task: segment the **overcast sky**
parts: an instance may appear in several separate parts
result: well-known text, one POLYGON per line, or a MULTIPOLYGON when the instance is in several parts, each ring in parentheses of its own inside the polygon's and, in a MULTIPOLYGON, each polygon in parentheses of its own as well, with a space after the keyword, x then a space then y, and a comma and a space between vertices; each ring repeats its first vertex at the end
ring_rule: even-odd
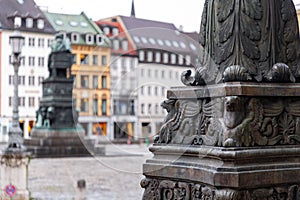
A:
MULTIPOLYGON (((173 23, 176 27, 183 26, 184 31, 199 31, 204 0, 135 0, 135 9, 136 17, 145 19, 156 20, 160 21, 173 23)), ((84 11, 88 16, 94 20, 98 20, 103 18, 110 17, 116 15, 122 15, 129 16, 131 9, 131 4, 132 0, 35 0, 37 5, 47 7, 49 12, 53 12, 71 14, 78 14, 84 11)), ((294 0, 295 4, 299 4, 300 0, 294 0)))

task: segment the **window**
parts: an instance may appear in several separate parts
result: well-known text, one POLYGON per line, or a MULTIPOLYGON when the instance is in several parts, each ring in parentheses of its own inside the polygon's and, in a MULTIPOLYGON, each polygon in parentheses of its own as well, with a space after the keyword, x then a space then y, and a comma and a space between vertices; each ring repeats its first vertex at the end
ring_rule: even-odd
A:
POLYGON ((139 57, 140 61, 144 61, 145 59, 145 55, 144 51, 141 51, 140 49, 139 53, 139 57))
POLYGON ((161 63, 161 53, 160 52, 156 52, 155 55, 155 62, 159 63, 160 61, 161 63))
POLYGON ((107 56, 103 55, 101 58, 101 60, 102 66, 106 66, 107 64, 107 56))
POLYGON ((172 79, 173 77, 173 72, 171 71, 169 71, 169 78, 172 79))
POLYGON ((133 71, 135 67, 135 63, 134 59, 130 59, 130 67, 132 71, 133 71))
POLYGON ((113 49, 115 50, 119 50, 120 47, 119 40, 113 40, 113 49))
POLYGON ((157 97, 158 94, 158 87, 155 87, 155 88, 154 92, 157 97))
POLYGON ((191 63, 191 56, 187 55, 185 59, 186 59, 186 65, 190 65, 191 63))
POLYGON ((48 39, 47 42, 47 47, 51 47, 53 42, 53 40, 52 39, 48 39))
POLYGON ((93 76, 93 88, 96 89, 98 88, 98 76, 93 76))
POLYGON ((119 34, 119 32, 118 28, 113 28, 113 30, 112 31, 114 36, 119 34))
POLYGON ((179 55, 178 58, 178 63, 179 65, 183 65, 183 59, 184 61, 183 57, 184 59, 183 55, 179 55))
POLYGON ((143 103, 141 105, 141 114, 144 114, 145 107, 143 103))
POLYGON ((129 50, 128 49, 128 41, 127 40, 123 40, 122 43, 122 49, 125 51, 129 50))
POLYGON ((144 86, 141 86, 141 93, 143 96, 144 92, 144 86))
POLYGON ((93 61, 93 65, 96 66, 98 66, 98 55, 93 55, 92 57, 93 61))
POLYGON ((43 67, 45 63, 45 61, 44 57, 38 57, 38 65, 39 67, 43 67))
POLYGON ((81 61, 81 65, 88 65, 89 63, 89 58, 88 54, 81 54, 80 57, 81 61))
POLYGON ((148 62, 152 62, 153 60, 153 52, 149 51, 147 53, 147 60, 148 62))
POLYGON ((111 32, 110 31, 109 27, 104 27, 104 29, 103 30, 106 35, 107 35, 111 32))
POLYGON ((161 72, 162 78, 164 78, 165 74, 164 76, 165 73, 163 69, 161 72))
POLYGON ((102 87, 103 88, 107 88, 107 77, 106 76, 102 76, 102 85, 101 83, 102 87))
POLYGON ((18 76, 18 84, 21 85, 25 85, 25 76, 18 76))
POLYGON ((35 38, 31 37, 29 37, 28 40, 28 46, 33 47, 35 46, 35 38))
POLYGON ((102 99, 102 106, 101 107, 102 111, 102 115, 107 115, 107 100, 106 99, 102 99))
POLYGON ((175 64, 176 62, 176 55, 175 54, 171 54, 171 64, 175 64))
POLYGON ((33 19, 31 18, 27 18, 26 21, 26 27, 29 28, 33 28, 33 19))
POLYGON ((35 84, 35 77, 33 76, 29 76, 28 79, 29 77, 28 82, 29 87, 30 86, 34 86, 35 84))
POLYGON ((148 77, 150 78, 152 76, 151 69, 148 69, 148 77))
POLYGON ((79 41, 79 34, 75 33, 72 33, 71 38, 72 43, 78 43, 79 41))
POLYGON ((81 75, 81 88, 88 88, 89 86, 89 77, 86 75, 81 75))
POLYGON ((154 72, 155 74, 156 79, 158 76, 158 70, 155 70, 154 72))
POLYGON ((163 61, 164 63, 168 63, 169 62, 169 58, 168 53, 164 53, 163 56, 163 61))
POLYGON ((14 26, 17 27, 21 27, 22 25, 22 21, 21 17, 15 17, 14 20, 14 26))
POLYGON ((9 85, 13 85, 14 83, 14 76, 13 75, 9 75, 9 85))
POLYGON ((38 79, 38 85, 41 85, 44 80, 44 77, 39 76, 38 79))
POLYGON ((150 104, 148 104, 148 113, 151 114, 152 110, 152 105, 150 104))
POLYGON ((18 100, 19 106, 24 107, 25 105, 25 97, 19 97, 18 100))
POLYGON ((98 45, 102 44, 102 36, 101 35, 97 35, 96 38, 96 42, 98 45))
POLYGON ((155 106, 155 113, 158 114, 159 112, 159 105, 157 103, 155 106))
POLYGON ((34 107, 35 105, 35 98, 33 97, 29 97, 28 102, 28 106, 30 107, 34 107))
POLYGON ((82 98, 84 99, 81 99, 80 111, 83 112, 88 112, 88 105, 89 107, 88 99, 86 98, 82 98))
POLYGON ((38 47, 44 47, 45 46, 44 42, 45 44, 44 38, 39 38, 38 41, 38 47))
POLYGON ((37 22, 37 28, 39 29, 43 29, 44 27, 44 20, 42 19, 38 19, 37 22))
POLYGON ((148 95, 151 95, 151 86, 148 86, 148 95))
POLYGON ((162 87, 162 91, 161 89, 162 92, 162 96, 165 96, 165 87, 162 87))
POLYGON ((86 34, 86 40, 87 44, 93 44, 94 43, 94 39, 93 35, 88 34, 87 36, 86 34))
POLYGON ((129 110, 129 114, 131 115, 135 115, 135 105, 134 100, 130 100, 129 110))
POLYGON ((98 115, 98 99, 94 98, 96 99, 93 99, 93 113, 94 115, 98 115))
POLYGON ((35 64, 35 57, 31 56, 28 57, 29 61, 28 65, 30 66, 34 66, 35 64))
POLYGON ((8 100, 9 103, 10 108, 12 106, 13 98, 14 97, 9 97, 9 102, 8 100))

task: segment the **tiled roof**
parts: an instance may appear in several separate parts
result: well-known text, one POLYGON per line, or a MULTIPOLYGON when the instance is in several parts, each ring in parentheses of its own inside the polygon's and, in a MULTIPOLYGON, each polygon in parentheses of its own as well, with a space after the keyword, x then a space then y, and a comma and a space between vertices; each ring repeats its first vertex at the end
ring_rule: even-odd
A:
MULTIPOLYGON (((110 44, 109 40, 106 37, 101 30, 91 19, 87 17, 85 13, 83 12, 77 15, 72 14, 68 14, 54 13, 45 12, 45 15, 52 25, 57 32, 75 33, 84 34, 98 34, 103 35, 103 39, 105 40, 105 44, 106 46, 110 44)), ((81 41, 78 43, 81 44, 85 43, 83 39, 81 37, 81 41)))
POLYGON ((25 31, 39 32, 54 33, 55 31, 51 25, 46 19, 46 18, 43 13, 35 3, 33 0, 0 0, 0 28, 5 29, 14 29, 14 22, 13 18, 16 17, 26 18, 39 19, 44 19, 44 29, 39 29, 35 27, 31 28, 21 27, 18 29, 25 31))
POLYGON ((112 53, 115 54, 125 55, 136 56, 137 54, 135 50, 134 49, 133 45, 128 38, 127 34, 125 33, 123 28, 118 21, 104 21, 100 20, 95 22, 103 31, 104 26, 105 27, 107 27, 111 29, 116 28, 118 29, 119 34, 115 35, 112 34, 112 30, 108 35, 105 36, 109 37, 112 40, 117 39, 121 41, 121 40, 126 39, 128 42, 128 50, 124 51, 121 46, 118 50, 112 48, 112 53))
POLYGON ((174 25, 174 24, 156 21, 149 20, 130 17, 120 16, 123 23, 133 40, 137 49, 144 49, 148 48, 153 49, 158 49, 172 52, 177 53, 187 54, 191 54, 198 55, 198 41, 196 41, 192 38, 187 35, 180 32, 174 25))

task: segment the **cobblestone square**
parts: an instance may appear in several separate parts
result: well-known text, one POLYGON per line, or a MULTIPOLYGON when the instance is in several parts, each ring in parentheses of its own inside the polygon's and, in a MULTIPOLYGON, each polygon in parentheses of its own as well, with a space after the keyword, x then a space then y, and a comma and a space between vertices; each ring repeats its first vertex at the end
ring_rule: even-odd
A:
POLYGON ((141 199, 142 197, 143 190, 140 186, 140 182, 143 177, 142 174, 142 166, 146 159, 152 156, 145 145, 107 145, 106 148, 107 155, 99 157, 70 158, 32 159, 29 165, 29 189, 31 193, 31 197, 35 199, 50 200, 62 200, 75 199, 78 192, 77 187, 77 181, 83 178, 86 182, 86 186, 85 195, 87 200, 110 200, 117 199, 128 200, 141 199))

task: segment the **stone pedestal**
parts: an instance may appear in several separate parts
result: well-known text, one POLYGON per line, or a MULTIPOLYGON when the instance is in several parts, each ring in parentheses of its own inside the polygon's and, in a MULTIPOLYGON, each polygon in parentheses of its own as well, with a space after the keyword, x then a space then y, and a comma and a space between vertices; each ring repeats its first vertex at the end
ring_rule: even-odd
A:
MULTIPOLYGON (((2 153, 1 156, 1 165, 0 169, 1 171, 0 184, 1 192, 0 190, 1 199, 27 200, 31 199, 30 198, 30 193, 28 189, 28 167, 30 160, 30 153, 21 153, 15 152, 13 153, 2 153), (15 194, 13 196, 9 196, 9 195, 5 193, 6 187, 8 186, 10 185, 14 186, 15 190, 15 194)), ((12 193, 13 195, 13 191, 11 191, 12 193)))
POLYGON ((147 160, 143 167, 143 171, 146 178, 140 183, 145 190, 143 199, 218 199, 227 200, 300 199, 300 91, 300 84, 289 84, 233 82, 208 86, 173 88, 168 92, 168 99, 162 104, 169 112, 154 145, 150 149, 155 156, 151 159, 147 160))

